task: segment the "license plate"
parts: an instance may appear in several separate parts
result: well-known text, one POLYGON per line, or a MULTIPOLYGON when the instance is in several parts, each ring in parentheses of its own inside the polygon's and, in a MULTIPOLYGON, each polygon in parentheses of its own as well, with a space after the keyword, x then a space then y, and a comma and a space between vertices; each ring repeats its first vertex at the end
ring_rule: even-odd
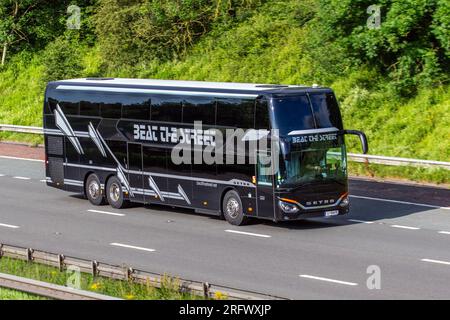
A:
POLYGON ((325 217, 329 217, 338 215, 339 214, 339 210, 333 210, 331 211, 325 211, 325 217))

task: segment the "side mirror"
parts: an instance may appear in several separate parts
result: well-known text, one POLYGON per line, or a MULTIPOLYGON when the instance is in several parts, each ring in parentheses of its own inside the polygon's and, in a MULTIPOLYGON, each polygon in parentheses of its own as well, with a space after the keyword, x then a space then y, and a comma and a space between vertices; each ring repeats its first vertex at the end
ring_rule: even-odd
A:
POLYGON ((343 133, 346 134, 350 134, 359 136, 362 145, 363 153, 363 154, 367 154, 368 152, 368 143, 367 138, 364 132, 355 130, 343 130, 343 133))

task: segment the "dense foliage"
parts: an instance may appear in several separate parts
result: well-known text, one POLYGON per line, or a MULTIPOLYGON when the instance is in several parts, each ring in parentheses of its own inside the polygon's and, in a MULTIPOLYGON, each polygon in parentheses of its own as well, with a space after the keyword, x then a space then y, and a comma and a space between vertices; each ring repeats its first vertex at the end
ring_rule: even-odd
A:
MULTIPOLYGON (((340 101, 346 127, 364 130, 369 136, 371 153, 449 161, 450 111, 449 71, 450 67, 450 2, 446 0, 296 0, 81 0, 73 1, 27 0, 1 0, 0 5, 0 52, 6 46, 5 64, 0 70, 0 123, 40 124, 40 106, 46 81, 67 78, 91 76, 132 77, 298 84, 320 83, 334 88, 340 101), (76 18, 70 5, 80 6, 80 29, 67 28, 76 18)), ((357 141, 349 139, 350 151, 359 151, 357 141)))

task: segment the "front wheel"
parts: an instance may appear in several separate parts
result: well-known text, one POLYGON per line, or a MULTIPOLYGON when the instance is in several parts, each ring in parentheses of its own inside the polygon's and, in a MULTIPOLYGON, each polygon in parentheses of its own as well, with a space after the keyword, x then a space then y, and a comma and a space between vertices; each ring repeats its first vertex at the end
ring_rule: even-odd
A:
POLYGON ((106 196, 109 204, 114 208, 119 209, 123 208, 127 206, 127 203, 124 198, 123 192, 122 185, 119 179, 115 176, 113 176, 108 180, 106 190, 106 196))
POLYGON ((246 224, 248 218, 244 216, 242 202, 237 192, 233 190, 226 192, 222 204, 222 208, 223 214, 225 218, 230 224, 238 226, 246 224))

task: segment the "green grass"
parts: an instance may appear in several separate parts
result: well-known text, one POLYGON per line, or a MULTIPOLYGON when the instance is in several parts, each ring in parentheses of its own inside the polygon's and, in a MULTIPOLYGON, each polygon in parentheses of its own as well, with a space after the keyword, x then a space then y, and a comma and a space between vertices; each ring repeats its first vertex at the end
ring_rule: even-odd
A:
POLYGON ((388 166, 376 164, 371 164, 367 165, 362 163, 353 163, 353 162, 348 165, 349 174, 354 176, 373 177, 385 179, 389 179, 408 180, 416 182, 421 182, 437 184, 449 185, 449 170, 439 168, 438 169, 430 168, 420 168, 409 166, 388 166))
MULTIPOLYGON (((176 290, 177 280, 168 277, 164 279, 162 288, 157 288, 153 287, 149 284, 146 285, 138 284, 128 281, 113 280, 108 278, 98 277, 93 278, 91 275, 82 273, 80 282, 82 290, 92 291, 98 293, 130 300, 186 300, 203 299, 200 297, 185 293, 181 293, 176 290)), ((0 258, 0 272, 60 285, 66 285, 70 275, 65 272, 60 272, 57 268, 4 257, 0 258)), ((9 292, 5 292, 4 297, 10 296, 13 300, 15 296, 20 297, 19 293, 9 292)))
POLYGON ((49 300, 49 299, 31 294, 26 293, 18 291, 2 288, 0 288, 0 300, 49 300))

